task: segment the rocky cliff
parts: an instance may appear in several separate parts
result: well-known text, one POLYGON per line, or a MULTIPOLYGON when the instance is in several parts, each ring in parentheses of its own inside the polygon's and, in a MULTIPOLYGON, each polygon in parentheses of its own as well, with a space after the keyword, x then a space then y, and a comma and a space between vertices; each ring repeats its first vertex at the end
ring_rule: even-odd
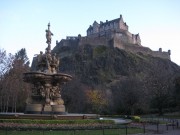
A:
MULTIPOLYGON (((128 111, 129 107, 133 108, 137 111, 138 109, 143 110, 149 110, 149 108, 159 108, 150 101, 155 98, 157 91, 161 91, 167 94, 165 96, 171 93, 171 99, 174 94, 174 85, 173 83, 175 79, 180 73, 180 67, 174 63, 167 59, 163 59, 149 55, 144 55, 141 53, 134 54, 117 48, 113 48, 101 45, 93 46, 87 44, 79 46, 73 45, 76 47, 64 46, 56 46, 53 51, 55 53, 61 57, 59 70, 72 75, 74 79, 70 84, 66 86, 67 91, 63 91, 64 95, 65 101, 70 111, 75 112, 87 112, 88 109, 85 107, 86 103, 82 102, 85 100, 81 96, 85 96, 84 91, 89 90, 99 90, 104 91, 107 99, 109 99, 105 110, 101 109, 101 112, 105 112, 114 113, 128 111), (123 98, 119 99, 122 95, 123 91, 126 94, 127 98, 133 96, 138 95, 137 104, 134 100, 135 104, 125 103, 123 98), (70 95, 70 93, 77 93, 82 93, 80 94, 76 94, 76 98, 70 95), (81 108, 75 107, 78 103, 81 104, 81 108), (127 91, 131 91, 130 95, 127 95, 127 91), (140 103, 144 103, 144 105, 140 105, 140 103), (66 94, 70 92, 69 95, 66 94), (117 106, 121 105, 122 107, 117 106), (132 88, 134 91, 132 92, 132 88)), ((165 108, 169 108, 165 104, 165 108)))

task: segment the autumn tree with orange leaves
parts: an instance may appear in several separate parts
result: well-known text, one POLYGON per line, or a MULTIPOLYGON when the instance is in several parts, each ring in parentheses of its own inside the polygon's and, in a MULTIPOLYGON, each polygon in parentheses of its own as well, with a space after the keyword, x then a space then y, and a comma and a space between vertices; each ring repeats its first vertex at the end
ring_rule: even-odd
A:
POLYGON ((102 113, 102 111, 106 108, 108 104, 107 100, 106 95, 103 91, 99 90, 88 90, 86 93, 87 99, 87 103, 88 103, 90 108, 89 108, 92 112, 97 113, 102 113))

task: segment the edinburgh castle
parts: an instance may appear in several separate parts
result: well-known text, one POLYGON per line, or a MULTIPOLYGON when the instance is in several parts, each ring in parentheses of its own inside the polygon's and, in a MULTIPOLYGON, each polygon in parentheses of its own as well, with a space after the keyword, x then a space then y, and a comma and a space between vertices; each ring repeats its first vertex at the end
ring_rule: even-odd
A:
POLYGON ((62 39, 59 43, 57 40, 56 45, 55 49, 56 48, 58 48, 62 46, 67 46, 74 47, 74 45, 77 46, 86 45, 86 44, 94 46, 101 45, 103 45, 111 47, 116 47, 132 53, 142 53, 145 55, 150 55, 154 57, 158 57, 171 60, 170 59, 171 51, 169 50, 166 52, 162 51, 162 47, 161 49, 160 47, 158 51, 152 51, 150 48, 142 46, 141 43, 140 35, 138 34, 134 34, 130 33, 128 29, 129 27, 123 19, 122 15, 120 15, 120 17, 116 19, 110 21, 106 20, 105 22, 100 21, 102 22, 99 23, 95 21, 92 25, 91 24, 87 30, 87 36, 82 37, 80 34, 77 36, 67 36, 66 39, 62 39))

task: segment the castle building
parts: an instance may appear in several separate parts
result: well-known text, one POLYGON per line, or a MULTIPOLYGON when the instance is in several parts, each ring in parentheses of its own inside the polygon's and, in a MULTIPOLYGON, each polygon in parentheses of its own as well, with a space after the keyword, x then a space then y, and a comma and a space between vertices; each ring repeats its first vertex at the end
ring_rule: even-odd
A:
MULTIPOLYGON (((123 20, 123 18, 121 14, 120 17, 116 19, 110 21, 106 20, 106 22, 102 22, 101 20, 100 24, 95 21, 94 22, 92 25, 91 24, 87 30, 87 37, 91 37, 95 38, 96 37, 100 37, 104 36, 109 37, 107 36, 113 37, 114 34, 119 34, 117 35, 121 36, 125 34, 127 36, 125 41, 123 42, 134 44, 141 45, 141 42, 139 34, 131 34, 128 30, 128 25, 123 20)), ((125 37, 122 37, 122 41, 124 38, 125 37)))
POLYGON ((77 36, 67 36, 67 38, 66 39, 62 39, 61 41, 56 43, 56 46, 57 48, 61 46, 70 46, 71 48, 83 45, 87 45, 88 44, 94 46, 101 45, 108 46, 125 50, 126 51, 133 53, 142 53, 145 55, 150 55, 154 57, 159 57, 164 59, 168 59, 170 60, 171 51, 169 50, 166 52, 161 50, 163 49, 161 48, 160 47, 158 51, 152 51, 150 48, 142 46, 141 44, 141 40, 139 34, 133 34, 128 31, 129 27, 123 19, 122 15, 120 15, 120 17, 116 19, 108 21, 107 19, 105 22, 100 21, 100 23, 96 22, 95 20, 92 26, 91 24, 87 30, 87 36, 83 36, 83 38, 80 34, 77 36))

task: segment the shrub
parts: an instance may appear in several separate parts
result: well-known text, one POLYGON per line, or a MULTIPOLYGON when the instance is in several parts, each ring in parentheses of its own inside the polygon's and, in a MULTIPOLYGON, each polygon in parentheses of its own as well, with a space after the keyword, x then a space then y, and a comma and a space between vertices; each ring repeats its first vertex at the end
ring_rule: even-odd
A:
POLYGON ((107 47, 103 45, 100 45, 96 47, 93 52, 93 56, 95 57, 102 56, 102 54, 105 54, 107 49, 107 47))
POLYGON ((136 122, 140 122, 140 117, 138 116, 132 116, 131 119, 136 122))

